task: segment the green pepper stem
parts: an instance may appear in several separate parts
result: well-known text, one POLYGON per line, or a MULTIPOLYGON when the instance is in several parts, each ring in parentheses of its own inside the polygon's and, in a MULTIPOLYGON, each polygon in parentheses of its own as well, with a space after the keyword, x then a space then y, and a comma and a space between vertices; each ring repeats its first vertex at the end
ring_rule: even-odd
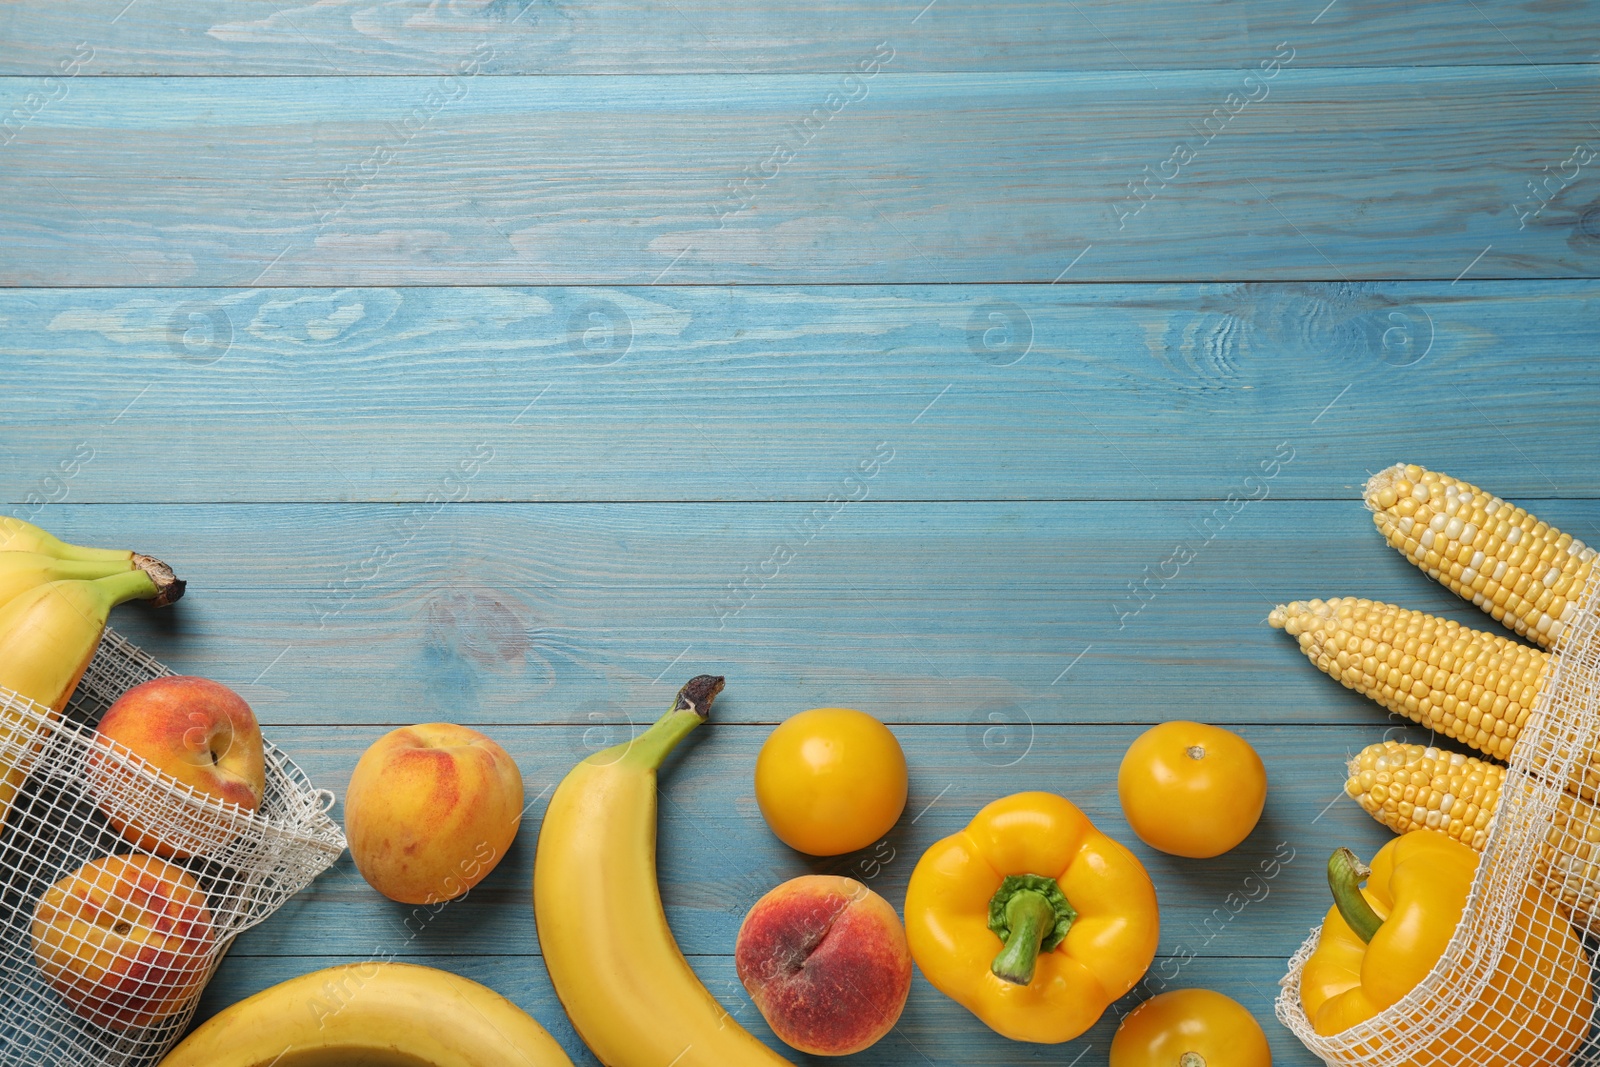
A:
POLYGON ((1012 895, 1006 905, 1006 917, 1010 932, 1004 948, 991 965, 992 972, 1003 981, 1018 985, 1026 985, 1032 981, 1044 936, 1054 927, 1057 918, 1055 909, 1042 893, 1031 890, 1021 890, 1012 895))
POLYGON ((1328 883, 1340 916, 1355 934, 1365 943, 1369 943, 1384 923, 1368 902, 1360 889, 1360 883, 1370 877, 1371 872, 1350 849, 1342 847, 1334 851, 1328 862, 1328 883))
POLYGON ((1076 918, 1076 912, 1054 878, 1031 874, 1006 875, 990 900, 988 927, 1001 941, 1004 947, 991 965, 992 974, 1004 981, 1024 986, 1032 981, 1039 953, 1053 951, 1067 934, 1076 918))

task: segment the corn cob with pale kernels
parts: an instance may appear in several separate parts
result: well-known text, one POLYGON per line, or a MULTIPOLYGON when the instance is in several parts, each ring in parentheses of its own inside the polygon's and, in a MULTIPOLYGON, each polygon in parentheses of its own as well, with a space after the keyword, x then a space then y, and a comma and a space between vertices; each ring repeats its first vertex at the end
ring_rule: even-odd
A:
POLYGON ((1550 649, 1575 615, 1597 554, 1595 550, 1524 511, 1466 482, 1413 465, 1396 465, 1371 476, 1364 495, 1376 524, 1390 544, 1433 578, 1527 639, 1550 649))
MULTIPOLYGON (((1506 767, 1457 753, 1446 753, 1436 748, 1386 741, 1363 748, 1349 764, 1346 791, 1369 814, 1398 834, 1424 828, 1438 830, 1480 851, 1487 843, 1489 825, 1499 809, 1506 776, 1506 767)), ((1593 930, 1600 912, 1600 809, 1564 791, 1558 799, 1549 834, 1535 861, 1535 876, 1552 892, 1572 919, 1593 930)))
POLYGON ((1481 851, 1487 843, 1489 825, 1498 806, 1507 768, 1502 765, 1425 746, 1386 741, 1367 746, 1349 762, 1346 792, 1369 814, 1398 834, 1421 828, 1437 830, 1462 843, 1481 851))
POLYGON ((1302 651, 1320 669, 1345 685, 1415 722, 1497 758, 1508 759, 1549 669, 1550 655, 1499 636, 1470 629, 1458 623, 1380 602, 1354 598, 1334 598, 1279 605, 1269 616, 1270 624, 1297 638, 1302 651))

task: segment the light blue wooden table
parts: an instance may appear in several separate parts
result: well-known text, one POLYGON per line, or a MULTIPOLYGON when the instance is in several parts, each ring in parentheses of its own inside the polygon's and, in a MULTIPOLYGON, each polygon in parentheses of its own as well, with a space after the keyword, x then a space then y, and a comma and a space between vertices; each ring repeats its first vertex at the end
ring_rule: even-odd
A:
MULTIPOLYGON (((1600 537, 1600 65, 1600 3, 1104 0, 727 2, 71 0, 0 5, 0 465, 7 507, 75 540, 132 544, 174 562, 191 595, 168 615, 125 614, 120 627, 174 667, 234 684, 317 783, 342 791, 359 752, 392 724, 447 719, 479 726, 510 748, 536 796, 586 752, 653 718, 689 674, 726 674, 717 720, 670 768, 660 858, 669 919, 693 964, 738 1020, 773 1040, 734 977, 730 954, 741 915, 766 888, 803 871, 856 873, 898 906, 917 855, 995 796, 1029 787, 1063 791, 1145 860, 1162 896, 1162 937, 1153 977, 1081 1040, 1057 1048, 1009 1044, 917 979, 903 1021, 860 1064, 1102 1064, 1117 1015, 1160 987, 1212 986, 1252 1008, 1283 1065, 1314 1062, 1271 1016, 1284 961, 1326 907, 1322 858, 1338 843, 1372 851, 1386 835, 1341 794, 1343 759, 1395 725, 1314 671, 1264 616, 1279 600, 1364 594, 1490 626, 1382 545, 1357 497, 1368 471, 1414 461, 1477 481, 1585 539, 1600 537), (882 865, 801 858, 769 835, 752 801, 752 759, 773 722, 825 703, 858 706, 891 723, 911 759, 911 800, 882 865), (1273 786, 1261 827, 1235 854, 1199 863, 1158 855, 1134 841, 1114 796, 1116 762, 1142 726, 1178 716, 1234 726, 1264 754, 1273 786), (1273 853, 1294 856, 1266 885, 1244 878, 1273 853), (1159 566, 1181 542, 1196 556, 1173 575, 1159 566)), ((417 934, 343 862, 231 951, 200 1014, 314 967, 387 953, 456 970, 502 990, 541 1019, 586 1064, 541 966, 528 897, 539 803, 507 863, 417 934)))

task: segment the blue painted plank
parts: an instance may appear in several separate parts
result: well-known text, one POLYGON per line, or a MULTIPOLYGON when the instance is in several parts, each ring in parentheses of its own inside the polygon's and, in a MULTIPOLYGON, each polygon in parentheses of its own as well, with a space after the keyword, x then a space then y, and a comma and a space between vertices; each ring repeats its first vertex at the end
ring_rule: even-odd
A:
MULTIPOLYGON (((1017 722, 1153 722, 1184 713, 1227 723, 1384 723, 1378 708, 1313 670, 1292 640, 1264 623, 1275 603, 1314 596, 1368 595, 1493 629, 1493 621, 1438 586, 1384 544, 1359 501, 1263 501, 1215 518, 1215 503, 862 503, 842 507, 806 540, 807 504, 448 505, 434 509, 369 505, 53 506, 42 515, 59 534, 81 542, 128 544, 170 560, 190 582, 187 598, 165 614, 130 605, 115 624, 174 668, 239 685, 266 723, 391 723, 438 717, 474 723, 590 723, 590 715, 652 718, 669 693, 664 673, 715 671, 734 679, 720 706, 726 721, 773 723, 803 708, 849 701, 889 722, 987 725, 993 712, 1017 722), (1161 567, 1180 541, 1195 553, 1189 565, 1161 567), (772 563, 782 543, 792 556, 772 563)), ((1590 540, 1600 529, 1600 501, 1529 501, 1546 520, 1590 540)))
MULTIPOLYGON (((1076 802, 1100 829, 1132 848, 1154 880, 1162 907, 1161 954, 1287 958, 1330 905, 1325 870, 1328 853, 1341 844, 1370 856, 1392 835, 1342 794, 1349 754, 1383 738, 1427 743, 1428 730, 1394 729, 1380 715, 1329 726, 1248 726, 1239 730, 1266 762, 1270 783, 1267 807, 1255 832, 1234 851, 1210 861, 1188 860, 1159 853, 1140 842, 1124 819, 1116 791, 1117 769, 1128 746, 1146 727, 997 723, 895 727, 908 762, 912 788, 903 817, 883 841, 846 857, 808 858, 786 847, 771 834, 756 805, 753 790, 754 760, 770 726, 721 722, 715 715, 662 775, 659 850, 663 899, 680 946, 691 955, 730 955, 745 913, 763 894, 787 879, 806 874, 841 874, 866 884, 900 910, 916 859, 934 842, 961 830, 981 806, 1001 796, 1034 788, 1056 792, 1076 802)), ((472 893, 436 913, 389 902, 364 883, 348 855, 274 919, 246 933, 231 951, 241 957, 297 956, 307 952, 303 929, 313 923, 320 931, 315 954, 362 954, 422 960, 442 955, 519 955, 539 950, 529 899, 536 841, 550 793, 576 760, 628 736, 626 722, 599 712, 589 726, 485 726, 518 762, 530 806, 521 833, 506 860, 472 893)), ((322 787, 343 795, 355 762, 384 728, 321 725, 274 728, 269 735, 322 787)), ((1168 718, 1206 716, 1207 707, 1173 708, 1168 718)), ((447 708, 415 708, 418 720, 449 714, 447 708)), ((851 705, 855 694, 839 689, 833 702, 851 705)), ((681 669, 659 688, 687 680, 681 669)), ((647 721, 659 708, 643 708, 638 718, 647 721)), ((732 677, 729 696, 742 686, 732 677)))
POLYGON ((514 0, 508 4, 371 4, 362 0, 329 0, 285 6, 261 0, 144 0, 124 16, 125 0, 71 0, 59 4, 0 4, 0 74, 56 73, 79 41, 93 51, 78 66, 86 74, 448 74, 479 44, 492 48, 486 69, 498 73, 751 73, 847 70, 878 41, 892 41, 901 69, 925 71, 1056 69, 1158 70, 1174 67, 1249 67, 1262 44, 1288 39, 1307 51, 1307 64, 1353 66, 1489 63, 1577 63, 1593 61, 1600 10, 1591 0, 1557 6, 1483 0, 1470 9, 1348 0, 1330 4, 1286 5, 1268 0, 1120 3, 1115 0, 1007 0, 942 0, 887 4, 858 0, 750 4, 715 0, 688 0, 664 6, 614 0, 567 4, 514 0))
POLYGON ((39 78, 0 79, 0 107, 25 111, 0 172, 0 285, 527 284, 1002 282, 1158 280, 1318 280, 1593 277, 1600 261, 1596 136, 1587 119, 1600 101, 1600 66, 1298 69, 1290 52, 1261 44, 1273 78, 1236 71, 908 74, 885 70, 845 91, 839 75, 462 78, 78 78, 57 98, 39 78))
POLYGON ((1470 478, 1509 497, 1600 496, 1600 471, 1590 449, 1600 394, 1600 282, 1495 283, 1467 281, 1370 284, 920 286, 163 290, 0 290, 0 361, 7 365, 6 419, 0 426, 0 500, 25 509, 42 502, 425 501, 430 493, 481 501, 725 500, 825 501, 831 492, 882 500, 1223 498, 1261 492, 1243 483, 1286 444, 1291 457, 1265 487, 1272 497, 1354 499, 1365 473, 1404 459, 1470 478))

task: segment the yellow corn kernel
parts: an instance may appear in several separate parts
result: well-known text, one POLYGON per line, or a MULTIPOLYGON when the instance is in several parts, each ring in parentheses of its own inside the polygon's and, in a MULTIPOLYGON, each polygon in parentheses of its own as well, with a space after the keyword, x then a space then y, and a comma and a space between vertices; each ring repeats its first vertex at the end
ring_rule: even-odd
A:
POLYGON ((1279 605, 1269 616, 1269 623, 1296 638, 1303 653, 1326 674, 1391 710, 1498 759, 1508 759, 1549 668, 1550 654, 1493 634, 1474 631, 1455 622, 1364 598, 1334 598, 1279 605), (1377 670, 1372 682, 1358 665, 1341 666, 1335 650, 1353 638, 1376 641, 1378 650, 1388 647, 1390 668, 1377 670), (1414 653, 1426 649, 1425 657, 1414 653))
POLYGON ((1506 769, 1501 765, 1431 747, 1387 741, 1366 747, 1350 763, 1346 791, 1368 813, 1398 834, 1425 827, 1437 829, 1468 846, 1481 850, 1487 842, 1488 818, 1478 820, 1477 813, 1497 811, 1506 769), (1417 798, 1404 816, 1400 810, 1400 798, 1414 790, 1417 798))
MULTIPOLYGON (((1349 762, 1346 791, 1366 812, 1398 834, 1424 828, 1438 830, 1479 851, 1486 847, 1490 825, 1501 804, 1506 775, 1505 766, 1432 747, 1387 741, 1367 746, 1349 762)), ((1600 808, 1563 791, 1553 812, 1551 829, 1535 862, 1535 876, 1556 896, 1565 912, 1585 929, 1594 929, 1600 913, 1600 808)))
POLYGON ((1597 555, 1596 550, 1471 484, 1413 465, 1396 465, 1371 476, 1364 495, 1378 528, 1391 545, 1428 574, 1522 636, 1551 649, 1576 612, 1597 555))

